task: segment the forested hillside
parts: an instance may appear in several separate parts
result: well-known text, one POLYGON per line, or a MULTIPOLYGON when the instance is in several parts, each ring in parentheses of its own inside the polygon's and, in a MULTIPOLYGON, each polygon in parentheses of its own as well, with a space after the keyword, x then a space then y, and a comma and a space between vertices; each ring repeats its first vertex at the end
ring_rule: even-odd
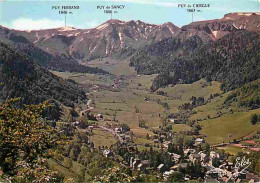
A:
POLYGON ((164 70, 164 71, 169 69, 169 66, 173 65, 172 64, 172 58, 177 58, 188 55, 191 51, 192 52, 198 48, 203 45, 203 43, 200 37, 196 35, 186 39, 182 38, 169 38, 161 41, 155 44, 148 46, 147 47, 136 52, 132 58, 131 57, 130 64, 131 66, 135 67, 138 73, 147 74, 151 74, 158 73, 164 70))
POLYGON ((19 101, 20 105, 27 104, 34 104, 39 103, 45 100, 52 99, 58 101, 67 106, 73 107, 75 102, 81 101, 86 99, 85 94, 82 90, 78 88, 76 83, 61 79, 53 74, 37 65, 36 63, 29 59, 24 55, 14 51, 4 44, 0 43, 0 84, 1 82, 0 91, 0 99, 4 100, 3 99, 19 97, 21 98, 19 101))
POLYGON ((170 84, 185 83, 190 83, 198 80, 202 78, 206 78, 209 81, 213 80, 222 82, 222 90, 227 91, 240 87, 244 84, 255 80, 260 77, 260 36, 256 33, 243 30, 237 30, 214 42, 209 43, 199 48, 192 42, 184 42, 190 45, 190 48, 193 48, 194 52, 190 49, 182 49, 187 51, 183 54, 171 54, 171 51, 167 52, 163 52, 165 56, 157 55, 151 59, 151 62, 148 62, 150 55, 151 55, 157 52, 153 50, 159 49, 168 50, 162 47, 161 42, 149 47, 145 50, 143 55, 149 54, 143 58, 140 54, 132 58, 131 65, 135 67, 139 73, 144 73, 148 74, 155 73, 160 73, 153 83, 152 90, 156 90, 160 87, 170 84), (147 67, 148 71, 142 69, 147 67), (157 65, 153 64, 152 59, 157 65))
POLYGON ((254 109, 260 108, 260 79, 257 80, 252 82, 251 82, 237 89, 230 94, 225 101, 225 103, 238 102, 240 106, 249 108, 254 109))
POLYGON ((21 43, 17 43, 13 45, 14 50, 20 51, 21 52, 27 55, 30 59, 35 60, 39 65, 44 67, 47 69, 65 72, 65 71, 72 72, 92 73, 95 74, 108 74, 108 73, 101 69, 89 67, 87 66, 81 65, 76 61, 71 58, 64 55, 58 55, 54 56, 29 43, 30 44, 21 43))
POLYGON ((107 74, 107 72, 106 72, 101 69, 88 67, 83 65, 80 65, 77 61, 72 58, 65 55, 66 54, 56 55, 52 55, 48 53, 40 48, 36 46, 29 41, 23 36, 19 35, 15 32, 6 28, 0 26, 0 39, 2 43, 6 44, 13 49, 13 50, 18 51, 26 55, 29 59, 34 60, 41 66, 45 67, 47 69, 60 71, 77 72, 99 74, 107 74))

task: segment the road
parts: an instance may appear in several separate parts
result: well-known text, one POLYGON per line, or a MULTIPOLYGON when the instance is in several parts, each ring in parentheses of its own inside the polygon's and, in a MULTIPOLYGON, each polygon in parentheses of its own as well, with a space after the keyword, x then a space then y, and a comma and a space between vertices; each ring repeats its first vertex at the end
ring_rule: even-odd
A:
POLYGON ((110 132, 111 133, 115 136, 117 136, 118 139, 121 144, 125 143, 124 142, 124 140, 123 140, 121 136, 120 138, 120 135, 111 129, 108 128, 103 126, 98 126, 101 128, 106 131, 110 132))

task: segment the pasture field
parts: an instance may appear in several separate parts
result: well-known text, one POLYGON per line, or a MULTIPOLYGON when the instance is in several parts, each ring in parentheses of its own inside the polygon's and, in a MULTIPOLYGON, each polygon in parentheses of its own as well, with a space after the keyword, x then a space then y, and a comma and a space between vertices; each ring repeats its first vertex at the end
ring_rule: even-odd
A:
POLYGON ((220 147, 217 149, 223 149, 225 152, 235 156, 236 155, 240 152, 246 153, 251 152, 249 150, 245 149, 244 149, 230 145, 224 147, 220 147))
POLYGON ((180 133, 182 131, 187 131, 191 130, 191 127, 185 124, 176 124, 172 125, 172 130, 173 132, 180 133))
POLYGON ((71 79, 77 82, 78 83, 82 84, 97 85, 103 85, 108 86, 112 84, 113 82, 114 77, 113 76, 103 75, 92 74, 84 73, 74 73, 66 72, 50 71, 56 75, 65 79, 71 79))
POLYGON ((94 143, 94 147, 97 148, 100 146, 100 147, 104 146, 108 146, 106 147, 111 148, 109 147, 117 142, 117 141, 113 135, 111 133, 103 131, 100 129, 97 129, 93 130, 94 135, 92 136, 90 136, 90 141, 94 143))
MULTIPOLYGON (((206 136, 206 141, 211 144, 216 144, 226 142, 255 134, 260 128, 260 124, 252 126, 250 122, 250 118, 253 113, 260 113, 260 109, 249 111, 239 108, 234 104, 227 106, 223 103, 230 92, 224 93, 220 90, 220 82, 208 82, 202 79, 191 84, 178 84, 174 86, 170 85, 164 88, 161 88, 157 91, 164 91, 163 96, 149 90, 156 75, 137 75, 133 68, 128 65, 128 62, 109 59, 105 59, 102 61, 95 60, 83 63, 89 66, 101 68, 115 75, 105 75, 85 74, 61 72, 53 72, 53 73, 66 79, 70 79, 74 80, 80 84, 89 84, 93 86, 89 90, 88 97, 94 100, 94 106, 93 113, 101 113, 105 119, 114 123, 125 123, 129 126, 136 137, 136 142, 139 146, 149 142, 145 138, 147 134, 154 136, 152 129, 158 129, 167 118, 169 114, 175 113, 179 111, 179 106, 185 103, 189 103, 192 96, 199 97, 203 97, 207 103, 193 109, 194 113, 189 117, 190 121, 194 121, 203 127, 199 134, 206 136), (144 122, 148 129, 139 127, 139 122, 144 122), (210 95, 218 94, 220 95, 208 101, 210 95)), ((92 138, 98 146, 107 144, 109 146, 114 143, 116 139, 108 133, 97 131, 92 138)), ((191 130, 191 127, 185 124, 173 124, 173 131, 176 132, 191 130)), ((85 106, 81 105, 83 111, 85 106)))
POLYGON ((260 113, 260 109, 256 109, 258 110, 253 110, 246 112, 236 112, 232 114, 227 114, 215 119, 210 119, 200 122, 202 126, 201 134, 202 132, 202 134, 207 136, 206 141, 211 144, 216 144, 224 142, 227 142, 231 141, 235 139, 239 139, 242 137, 247 137, 254 134, 258 131, 260 130, 260 124, 252 125, 250 121, 251 117, 252 114, 256 113, 260 113))
POLYGON ((103 61, 96 60, 83 62, 82 64, 92 67, 95 67, 100 68, 112 74, 117 75, 124 75, 126 76, 135 75, 136 73, 135 69, 129 66, 129 62, 127 61, 120 61, 108 58, 104 58, 103 61))

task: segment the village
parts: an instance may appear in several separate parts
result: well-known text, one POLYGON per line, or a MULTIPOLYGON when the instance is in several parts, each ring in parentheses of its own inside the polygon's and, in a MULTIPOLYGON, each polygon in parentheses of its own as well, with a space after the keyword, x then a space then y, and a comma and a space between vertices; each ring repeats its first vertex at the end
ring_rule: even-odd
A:
MULTIPOLYGON (((102 114, 93 115, 97 121, 97 122, 85 128, 85 132, 90 132, 95 129, 100 129, 112 134, 119 142, 113 147, 101 147, 95 148, 93 144, 89 140, 88 144, 93 148, 97 149, 103 153, 103 156, 119 161, 118 156, 122 156, 117 150, 122 148, 128 154, 127 158, 123 157, 121 160, 120 164, 133 170, 144 174, 148 174, 155 171, 160 175, 161 175, 164 181, 169 181, 169 177, 176 172, 183 172, 184 176, 178 181, 202 180, 205 182, 259 182, 259 177, 248 171, 246 168, 252 164, 248 160, 246 161, 245 157, 240 157, 234 161, 227 160, 223 151, 220 152, 215 146, 210 147, 205 141, 203 137, 194 139, 193 143, 188 146, 177 147, 178 150, 173 150, 172 138, 179 134, 167 133, 162 130, 157 136, 153 137, 154 147, 160 148, 159 152, 163 157, 167 153, 168 160, 167 164, 162 162, 157 166, 148 159, 143 158, 141 153, 138 151, 137 146, 133 140, 133 135, 130 131, 130 128, 125 124, 120 126, 116 125, 112 125, 109 123, 105 123, 106 125, 101 125, 98 123, 105 120, 102 114), (189 172, 189 169, 196 167, 199 166, 198 170, 189 172), (193 173, 199 170, 199 174, 193 173), (202 145, 207 148, 203 150, 202 145), (241 162, 243 161, 241 167, 241 162)), ((74 124, 76 128, 80 129, 80 122, 75 122, 74 124)), ((152 145, 147 145, 150 149, 151 153, 153 147, 152 145)), ((239 146, 238 143, 232 142, 235 146, 239 146)), ((222 145, 227 145, 223 143, 222 145)))
MULTIPOLYGON (((206 182, 259 182, 259 177, 256 172, 249 168, 252 162, 245 156, 250 156, 250 153, 256 153, 260 151, 259 144, 255 139, 259 139, 259 134, 248 137, 243 137, 235 139, 234 134, 228 133, 227 137, 232 140, 212 144, 208 144, 206 135, 200 134, 201 126, 197 123, 192 123, 187 130, 182 129, 178 132, 172 130, 173 126, 184 125, 185 120, 182 116, 186 111, 177 115, 167 115, 165 119, 154 127, 146 120, 140 117, 140 108, 135 105, 131 106, 126 104, 124 96, 122 98, 111 97, 101 102, 97 95, 101 98, 107 95, 107 89, 112 94, 119 95, 118 91, 125 87, 126 83, 122 77, 117 77, 108 85, 93 85, 90 93, 86 93, 88 100, 86 105, 79 109, 79 116, 71 123, 77 131, 86 134, 88 137, 87 144, 93 151, 97 151, 107 158, 119 163, 121 167, 129 169, 136 174, 141 175, 152 175, 156 176, 158 181, 173 181, 172 177, 181 174, 175 182, 191 181, 206 182), (123 119, 114 114, 120 113, 120 107, 125 105, 132 109, 135 117, 137 125, 130 125, 126 115, 123 119), (225 151, 225 147, 234 147, 243 153, 235 155, 225 151), (140 135, 140 131, 146 132, 140 135), (132 128, 132 126, 138 130, 132 128)), ((143 95, 139 94, 133 90, 133 97, 138 97, 138 101, 150 105, 155 104, 163 107, 163 111, 155 111, 151 116, 157 116, 159 120, 163 118, 163 113, 168 110, 165 102, 159 100, 155 97, 168 98, 167 94, 161 91, 157 93, 156 97, 147 94, 143 95)), ((145 86, 136 82, 137 89, 145 86)), ((193 97, 198 104, 203 98, 197 98, 193 97)), ((180 99, 179 94, 170 99, 180 99)), ((132 91, 131 84, 126 92, 132 91)), ((141 79, 140 74, 135 77, 141 79)), ((133 78, 130 78, 131 83, 133 78)), ((184 103, 183 107, 186 107, 184 103)))

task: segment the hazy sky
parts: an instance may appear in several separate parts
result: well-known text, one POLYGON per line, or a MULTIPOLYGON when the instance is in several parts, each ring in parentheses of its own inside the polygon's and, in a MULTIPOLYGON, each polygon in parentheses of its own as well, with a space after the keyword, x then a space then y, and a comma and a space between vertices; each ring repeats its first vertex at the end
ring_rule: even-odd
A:
POLYGON ((191 22, 192 20, 192 13, 188 13, 186 8, 179 8, 179 4, 193 5, 194 4, 210 4, 210 8, 197 8, 202 12, 195 12, 193 16, 194 21, 222 18, 226 13, 235 12, 260 12, 260 0, 93 0, 75 0, 65 1, 59 0, 55 1, 37 0, 33 1, 25 0, 0 0, 0 25, 15 29, 26 30, 52 28, 64 26, 65 15, 59 14, 57 10, 53 10, 51 6, 80 6, 79 10, 72 10, 72 14, 67 15, 67 25, 79 28, 93 28, 111 18, 109 14, 105 14, 103 10, 98 10, 97 6, 123 5, 126 7, 122 10, 118 10, 118 13, 114 13, 113 18, 126 21, 133 20, 140 20, 148 23, 157 24, 162 24, 166 22, 171 22, 180 27, 191 22))

